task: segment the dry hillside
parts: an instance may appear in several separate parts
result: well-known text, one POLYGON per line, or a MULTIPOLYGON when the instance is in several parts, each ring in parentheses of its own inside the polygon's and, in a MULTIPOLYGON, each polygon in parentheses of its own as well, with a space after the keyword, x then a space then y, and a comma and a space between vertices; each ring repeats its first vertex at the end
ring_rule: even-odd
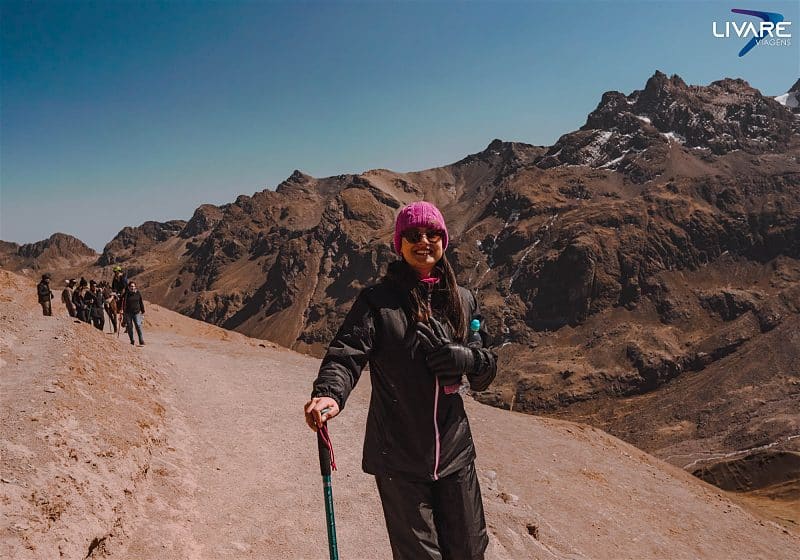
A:
MULTIPOLYGON (((0 440, 0 556, 4 558, 325 558, 324 516, 314 437, 302 421, 301 408, 317 370, 318 360, 181 316, 156 305, 149 305, 145 323, 147 347, 131 347, 125 340, 74 322, 59 309, 55 318, 41 317, 31 280, 0 270, 0 348, 2 352, 0 440)), ((599 430, 584 425, 499 410, 470 400, 467 404, 479 454, 478 465, 491 535, 490 559, 642 559, 787 559, 800 557, 800 535, 746 511, 721 491, 599 430)), ((330 424, 340 470, 333 477, 342 558, 390 558, 377 493, 370 477, 360 472, 360 454, 369 390, 366 375, 343 415, 330 424)))

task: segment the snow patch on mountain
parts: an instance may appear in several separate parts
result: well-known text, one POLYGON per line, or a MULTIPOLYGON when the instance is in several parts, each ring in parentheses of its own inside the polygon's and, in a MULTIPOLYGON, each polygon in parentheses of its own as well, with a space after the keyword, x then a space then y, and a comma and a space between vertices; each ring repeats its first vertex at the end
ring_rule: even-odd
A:
POLYGON ((686 143, 686 139, 681 135, 671 131, 662 133, 661 134, 671 142, 675 142, 683 145, 686 143))
POLYGON ((795 109, 800 108, 800 100, 799 102, 796 93, 788 93, 775 97, 775 100, 782 105, 788 107, 786 108, 795 109))

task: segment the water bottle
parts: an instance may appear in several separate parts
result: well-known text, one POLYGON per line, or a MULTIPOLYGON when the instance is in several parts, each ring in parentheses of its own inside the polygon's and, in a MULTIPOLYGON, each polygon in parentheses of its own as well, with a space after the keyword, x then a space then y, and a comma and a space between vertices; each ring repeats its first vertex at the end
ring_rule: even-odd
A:
POLYGON ((476 318, 470 322, 470 332, 468 337, 467 346, 471 348, 482 348, 482 339, 479 331, 481 326, 481 320, 476 318))
MULTIPOLYGON (((479 318, 473 318, 469 325, 469 333, 467 339, 467 346, 470 348, 482 348, 482 339, 479 331, 481 327, 481 322, 479 318)), ((464 378, 458 390, 462 397, 467 395, 469 391, 469 382, 464 378)))

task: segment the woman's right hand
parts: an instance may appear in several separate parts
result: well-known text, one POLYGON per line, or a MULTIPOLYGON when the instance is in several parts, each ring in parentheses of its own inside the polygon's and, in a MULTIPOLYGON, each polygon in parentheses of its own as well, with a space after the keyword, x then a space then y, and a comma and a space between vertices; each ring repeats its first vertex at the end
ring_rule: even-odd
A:
POLYGON ((339 413, 339 406, 333 398, 329 397, 314 397, 304 405, 304 410, 305 418, 306 422, 311 429, 316 432, 318 428, 322 426, 324 422, 333 418, 339 413), (326 409, 330 409, 325 413, 321 412, 326 409))

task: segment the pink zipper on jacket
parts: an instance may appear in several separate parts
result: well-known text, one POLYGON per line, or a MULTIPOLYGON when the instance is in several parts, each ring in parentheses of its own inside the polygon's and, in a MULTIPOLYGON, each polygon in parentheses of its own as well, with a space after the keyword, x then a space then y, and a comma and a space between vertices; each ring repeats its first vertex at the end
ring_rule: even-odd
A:
MULTIPOLYGON (((438 470, 439 466, 441 445, 440 440, 440 434, 438 426, 438 411, 439 389, 439 379, 435 376, 435 391, 434 396, 433 419, 435 438, 435 455, 433 473, 433 480, 439 480, 438 470)), ((434 276, 420 279, 427 285, 427 304, 429 316, 432 316, 432 308, 431 301, 433 286, 440 280, 434 276)))
POLYGON ((439 386, 439 381, 437 376, 435 379, 435 390, 434 403, 433 420, 435 431, 435 458, 433 474, 433 479, 438 481, 438 471, 440 456, 440 437, 438 425, 438 408, 439 386))

